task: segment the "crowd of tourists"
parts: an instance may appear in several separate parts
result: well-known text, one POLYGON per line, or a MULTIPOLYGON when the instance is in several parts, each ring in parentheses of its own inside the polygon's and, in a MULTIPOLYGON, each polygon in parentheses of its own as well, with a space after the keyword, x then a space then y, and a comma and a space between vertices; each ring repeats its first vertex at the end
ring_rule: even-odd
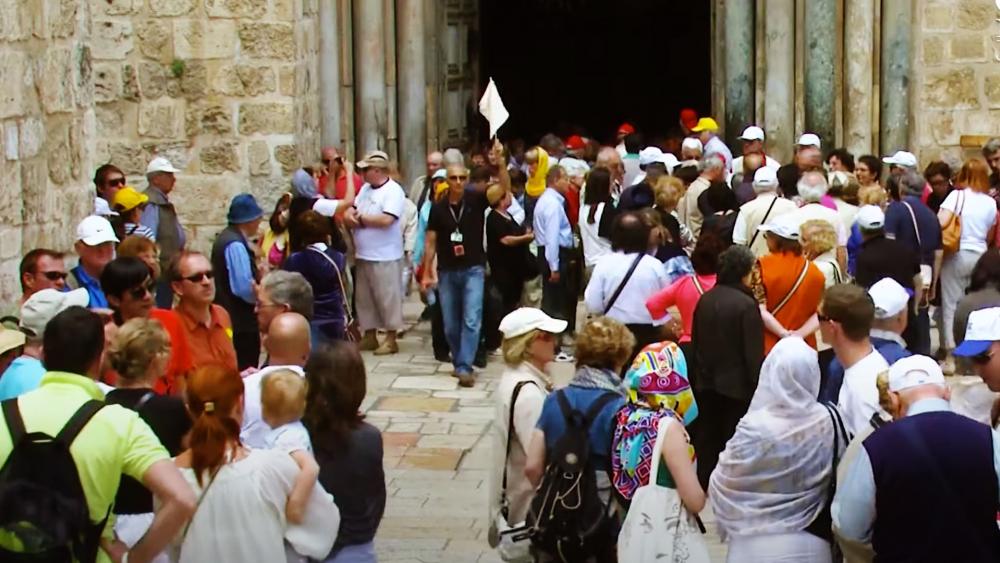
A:
POLYGON ((1000 413, 954 413, 946 375, 977 373, 992 392, 1000 389, 1000 138, 963 163, 919 162, 904 149, 884 158, 825 149, 814 133, 800 135, 792 162, 783 165, 764 153, 764 130, 749 125, 732 149, 719 137, 716 121, 685 109, 676 132, 648 140, 627 122, 607 146, 581 134, 544 136, 537 145, 496 140, 483 150, 430 152, 424 174, 404 190, 395 161, 378 149, 352 164, 335 148, 324 148, 316 165, 296 170, 269 213, 250 192, 235 195, 209 253, 196 252, 171 197, 181 171, 161 155, 149 162, 142 190, 111 162, 95 170, 95 211, 77 222, 72 253, 39 247, 24 254, 19 270, 22 298, 5 311, 0 348, 0 559, 30 556, 69 561, 375 561, 374 538, 386 504, 382 435, 360 413, 368 379, 361 351, 384 357, 398 353, 406 298, 416 290, 431 326, 433 352, 463 387, 472 387, 491 356, 504 361, 492 434, 496 463, 490 485, 490 544, 509 561, 708 561, 704 533, 720 534, 732 561, 1000 561, 1000 445, 989 425, 1000 413), (576 364, 569 384, 556 390, 550 371, 556 361, 576 364), (697 515, 710 506, 718 526, 706 531, 697 515))

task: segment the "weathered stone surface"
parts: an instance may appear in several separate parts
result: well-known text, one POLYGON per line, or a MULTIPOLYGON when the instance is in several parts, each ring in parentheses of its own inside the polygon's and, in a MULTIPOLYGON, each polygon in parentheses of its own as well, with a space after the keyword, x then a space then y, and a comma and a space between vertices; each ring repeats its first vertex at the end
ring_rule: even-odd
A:
POLYGON ((65 38, 74 35, 76 29, 78 10, 81 3, 77 0, 59 0, 58 3, 50 3, 48 11, 48 21, 49 35, 53 38, 65 38))
POLYGON ((139 101, 141 96, 141 92, 138 73, 135 67, 131 64, 126 64, 121 66, 121 77, 122 83, 121 90, 123 99, 131 101, 139 101))
POLYGON ((986 0, 961 0, 956 7, 955 20, 959 29, 968 30, 979 31, 987 29, 995 20, 997 9, 994 3, 986 0))
POLYGON ((48 176, 55 185, 64 185, 72 179, 72 169, 75 152, 71 148, 70 142, 69 119, 62 119, 53 123, 51 119, 46 132, 46 154, 48 170, 48 176))
POLYGON ((274 71, 270 66, 239 64, 220 68, 213 79, 213 90, 219 93, 232 96, 257 96, 272 92, 276 89, 276 84, 274 71))
POLYGON ((951 57, 956 60, 973 61, 985 60, 986 56, 985 37, 978 34, 963 34, 954 36, 951 40, 951 57))
POLYGON ((91 2, 91 6, 96 16, 105 15, 113 16, 128 15, 133 12, 136 2, 141 4, 142 0, 105 0, 101 1, 91 2))
POLYGON ((237 193, 237 179, 227 177, 188 177, 180 176, 171 197, 177 209, 181 211, 182 219, 185 224, 200 225, 220 225, 224 224, 229 201, 233 194, 237 193))
POLYGON ((990 107, 995 108, 1000 107, 1000 74, 991 74, 984 77, 984 89, 985 95, 990 107))
POLYGON ((142 102, 139 107, 138 118, 138 133, 144 137, 171 139, 180 136, 180 131, 177 107, 173 103, 149 102, 142 102))
POLYGON ((942 35, 930 35, 923 38, 923 62, 927 65, 936 65, 945 62, 946 58, 946 42, 942 35))
POLYGON ((243 54, 251 57, 264 58, 290 59, 295 53, 295 41, 293 27, 289 24, 267 23, 241 23, 239 30, 239 36, 243 54))
POLYGON ((295 4, 294 0, 274 0, 273 14, 275 19, 283 21, 295 21, 295 4))
POLYGON ((4 55, 3 64, 0 64, 0 84, 12 85, 12 87, 0 88, 0 118, 21 115, 25 112, 26 95, 30 89, 32 81, 32 73, 24 52, 11 50, 4 55))
MULTIPOLYGON (((42 120, 34 117, 25 118, 20 124, 19 131, 19 157, 23 159, 32 158, 40 153, 46 138, 46 130, 42 120)), ((8 190, 13 184, 6 184, 8 190)))
POLYGON ((301 166, 297 148, 296 145, 280 145, 275 147, 274 153, 275 159, 282 165, 282 174, 289 175, 301 166))
POLYGON ((279 68, 279 91, 282 95, 291 96, 295 94, 296 78, 296 71, 294 65, 284 65, 279 68))
POLYGON ((138 22, 136 26, 136 31, 140 52, 146 57, 165 63, 169 63, 173 56, 172 33, 171 24, 166 21, 151 19, 138 22))
POLYGON ((208 133, 222 136, 231 134, 233 130, 231 110, 228 105, 210 102, 195 102, 188 106, 185 122, 185 131, 188 137, 208 133))
POLYGON ((195 4, 195 0, 147 0, 150 11, 157 16, 178 16, 187 14, 192 10, 195 4))
POLYGON ((977 85, 975 71, 967 67, 963 69, 932 73, 928 73, 924 78, 924 85, 920 90, 925 104, 930 108, 945 109, 973 108, 978 106, 977 85))
POLYGON ((198 62, 189 62, 185 67, 184 71, 179 80, 179 84, 180 95, 189 100, 195 100, 203 98, 208 92, 208 70, 204 63, 198 62))
POLYGON ((30 32, 31 28, 31 19, 28 10, 29 5, 19 0, 0 0, 0 14, 4 14, 0 19, 0 40, 9 41, 15 41, 26 38, 30 32))
POLYGON ((133 28, 131 21, 115 20, 94 20, 90 43, 93 57, 99 60, 122 60, 134 49, 133 28))
MULTIPOLYGON (((147 162, 154 156, 162 156, 168 159, 177 168, 183 171, 187 168, 192 158, 190 151, 190 146, 187 140, 181 141, 158 141, 142 143, 142 148, 148 154, 147 162)), ((145 169, 145 163, 142 168, 145 169)))
POLYGON ((293 109, 290 104, 278 103, 244 103, 240 105, 239 120, 239 133, 246 135, 260 133, 283 134, 290 134, 294 132, 293 109))
POLYGON ((158 63, 144 61, 138 64, 139 74, 139 86, 142 97, 149 99, 156 99, 166 94, 169 77, 165 66, 158 63))
POLYGON ((202 173, 209 174, 220 174, 227 171, 231 171, 235 172, 240 170, 240 164, 237 151, 238 143, 234 141, 219 141, 201 149, 200 154, 200 169, 202 173))
POLYGON ((270 150, 266 141, 252 141, 248 147, 247 152, 249 171, 252 176, 269 176, 272 171, 270 150))
POLYGON ((107 139, 120 139, 133 132, 126 129, 126 122, 130 123, 134 131, 137 113, 137 104, 124 101, 114 103, 100 104, 95 107, 96 119, 96 134, 98 138, 107 139))
POLYGON ((237 43, 235 22, 231 20, 175 20, 174 25, 174 52, 176 57, 182 59, 207 59, 230 58, 235 55, 237 43))
POLYGON ((952 4, 947 1, 942 3, 929 3, 924 8, 924 29, 930 31, 946 31, 951 29, 954 21, 952 9, 952 4))
POLYGON ((63 112, 72 110, 74 106, 74 63, 72 50, 67 48, 57 48, 53 47, 46 50, 45 55, 37 61, 35 72, 35 86, 39 93, 42 106, 47 113, 63 112))
POLYGON ((133 143, 123 142, 114 142, 109 144, 108 149, 108 162, 113 162, 128 175, 139 175, 144 174, 151 155, 142 146, 137 146, 133 143))
POLYGON ((97 102, 110 102, 118 99, 121 95, 121 87, 122 83, 120 73, 120 65, 112 63, 102 63, 95 65, 94 76, 94 94, 97 102))
POLYGON ((251 18, 260 18, 265 15, 267 8, 267 0, 205 0, 205 7, 210 17, 219 17, 238 18, 242 17, 251 18))

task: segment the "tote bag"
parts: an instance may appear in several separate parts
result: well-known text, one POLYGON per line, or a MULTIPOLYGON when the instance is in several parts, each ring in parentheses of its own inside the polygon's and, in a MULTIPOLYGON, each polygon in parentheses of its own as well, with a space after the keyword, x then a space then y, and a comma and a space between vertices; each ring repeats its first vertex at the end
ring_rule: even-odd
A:
POLYGON ((964 190, 958 192, 957 198, 959 199, 956 211, 951 217, 946 225, 941 229, 942 241, 942 247, 945 254, 951 254, 957 252, 960 248, 960 244, 962 229, 962 220, 961 216, 964 208, 965 198, 964 190))
POLYGON ((648 484, 637 488, 618 537, 618 561, 625 562, 693 563, 710 563, 710 557, 700 529, 693 516, 688 513, 676 490, 657 485, 657 475, 661 464, 663 443, 668 425, 677 422, 670 417, 664 417, 659 422, 657 438, 653 451, 648 484))

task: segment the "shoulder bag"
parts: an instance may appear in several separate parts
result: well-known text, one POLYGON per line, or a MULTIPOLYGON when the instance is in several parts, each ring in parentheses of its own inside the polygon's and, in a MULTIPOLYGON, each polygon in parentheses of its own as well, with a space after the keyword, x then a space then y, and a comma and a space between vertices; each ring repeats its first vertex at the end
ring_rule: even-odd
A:
POLYGON ((846 448, 852 438, 847 431, 839 411, 835 405, 823 403, 824 408, 828 411, 833 429, 833 444, 830 479, 827 488, 827 495, 822 510, 804 531, 829 542, 833 551, 833 561, 841 561, 838 544, 834 539, 832 527, 831 507, 837 488, 837 473, 839 462, 842 456, 841 449, 846 448))
POLYGON ((639 253, 635 260, 634 260, 626 274, 605 306, 603 314, 607 315, 619 297, 624 288, 632 276, 638 265, 646 254, 644 253, 639 253))
POLYGON ((696 518, 687 511, 676 489, 657 485, 657 479, 665 436, 669 424, 678 423, 671 417, 662 417, 659 422, 656 441, 653 449, 648 480, 647 484, 636 489, 619 534, 617 547, 618 561, 627 562, 650 562, 655 561, 697 563, 709 563, 711 559, 696 518))
POLYGON ((345 317, 345 327, 344 334, 347 341, 356 343, 361 340, 361 332, 356 320, 353 316, 347 295, 346 288, 341 270, 334 260, 327 254, 315 248, 309 247, 308 249, 321 255, 331 264, 335 271, 341 289, 343 305, 345 317))
POLYGON ((514 387, 508 419, 508 426, 506 442, 506 451, 500 491, 500 505, 499 513, 491 515, 491 520, 487 538, 490 546, 497 550, 502 560, 507 561, 522 561, 530 559, 530 537, 529 528, 525 522, 509 523, 509 502, 507 496, 507 479, 508 475, 507 466, 511 450, 511 445, 514 434, 514 418, 516 402, 521 391, 525 385, 537 385, 530 381, 521 381, 514 387))
MULTIPOLYGON (((775 196, 761 221, 760 225, 766 224, 766 222, 779 196, 775 196)), ((754 233, 747 246, 751 248, 754 243, 760 232, 758 228, 754 233)))
POLYGON ((959 202, 955 212, 954 212, 946 225, 941 229, 942 243, 942 248, 947 255, 959 251, 962 229, 962 221, 961 216, 964 208, 965 198, 965 190, 960 190, 958 196, 959 202))
POLYGON ((808 269, 811 264, 809 260, 804 260, 804 266, 793 286, 780 302, 776 306, 773 310, 771 310, 772 315, 777 315, 780 310, 787 304, 799 288, 807 275, 808 269))

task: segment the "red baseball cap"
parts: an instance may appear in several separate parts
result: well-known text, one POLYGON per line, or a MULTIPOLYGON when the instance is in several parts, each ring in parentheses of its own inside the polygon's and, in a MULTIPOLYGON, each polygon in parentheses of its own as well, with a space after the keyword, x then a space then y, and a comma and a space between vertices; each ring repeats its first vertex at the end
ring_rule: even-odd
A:
POLYGON ((626 122, 620 125, 617 132, 620 134, 627 134, 625 135, 631 134, 635 132, 635 129, 630 123, 626 122))
POLYGON ((567 149, 572 150, 580 150, 585 148, 585 142, 583 138, 579 135, 571 135, 565 142, 567 149))
POLYGON ((692 129, 697 125, 699 117, 696 111, 690 108, 683 108, 680 113, 680 120, 683 125, 688 129, 692 129))

